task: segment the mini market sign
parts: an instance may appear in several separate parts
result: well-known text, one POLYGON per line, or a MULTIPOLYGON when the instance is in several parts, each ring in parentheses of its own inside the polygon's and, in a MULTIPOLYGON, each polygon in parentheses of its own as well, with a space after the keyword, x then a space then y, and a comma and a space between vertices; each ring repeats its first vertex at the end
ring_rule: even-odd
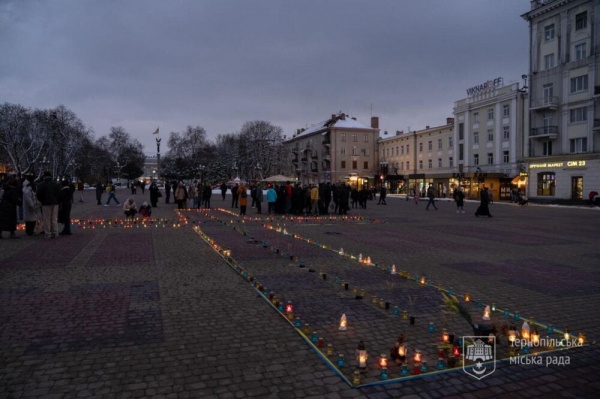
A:
POLYGON ((586 161, 584 160, 580 160, 582 161, 572 161, 562 162, 548 163, 530 164, 529 167, 530 169, 545 168, 556 168, 565 167, 579 167, 586 166, 586 161))

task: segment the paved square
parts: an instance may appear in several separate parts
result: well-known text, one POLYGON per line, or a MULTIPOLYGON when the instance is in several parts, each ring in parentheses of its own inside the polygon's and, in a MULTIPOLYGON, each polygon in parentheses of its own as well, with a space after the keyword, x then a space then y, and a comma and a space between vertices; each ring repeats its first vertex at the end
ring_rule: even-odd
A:
MULTIPOLYGON (((191 222, 179 228, 122 229, 76 229, 73 236, 50 241, 39 237, 0 241, 0 397, 202 397, 370 397, 374 398, 419 397, 596 397, 600 387, 600 351, 595 343, 600 333, 600 280, 598 238, 600 211, 493 204, 494 219, 476 218, 470 214, 456 214, 452 203, 440 203, 438 212, 391 197, 386 207, 369 203, 369 210, 351 212, 380 222, 291 223, 281 218, 263 223, 285 225, 286 231, 348 253, 372 257, 373 262, 396 267, 482 301, 573 332, 584 332, 590 345, 556 354, 570 357, 570 365, 513 365, 501 362, 493 375, 479 382, 461 371, 356 390, 344 382, 263 299, 192 230, 194 225, 232 252, 232 258, 282 300, 293 299, 296 314, 347 359, 342 374, 350 378, 357 364, 353 354, 360 339, 367 343, 368 371, 362 375, 362 383, 379 381, 378 355, 387 354, 399 333, 406 334, 409 349, 420 348, 431 369, 436 366, 436 346, 431 343, 445 324, 460 335, 472 332, 467 324, 441 318, 438 290, 341 258, 332 252, 262 227, 262 221, 238 222, 238 218, 220 211, 209 212, 227 225, 198 212, 184 212, 191 222), (418 315, 415 327, 372 301, 373 296, 418 315), (336 277, 368 293, 362 301, 336 283, 336 277), (306 268, 274 252, 270 246, 305 260, 306 268), (346 313, 350 326, 343 336, 337 328, 341 314, 346 313), (430 320, 439 328, 434 334, 426 331, 430 320), (419 297, 412 308, 407 295, 419 297)), ((90 194, 84 204, 74 203, 73 217, 123 218, 121 208, 96 206, 90 194)), ((173 208, 160 203, 153 216, 177 221, 173 208)), ((400 367, 390 365, 390 378, 399 377, 400 367)), ((213 197, 214 206, 229 207, 229 196, 224 203, 213 197)), ((475 318, 482 310, 471 304, 475 318)))

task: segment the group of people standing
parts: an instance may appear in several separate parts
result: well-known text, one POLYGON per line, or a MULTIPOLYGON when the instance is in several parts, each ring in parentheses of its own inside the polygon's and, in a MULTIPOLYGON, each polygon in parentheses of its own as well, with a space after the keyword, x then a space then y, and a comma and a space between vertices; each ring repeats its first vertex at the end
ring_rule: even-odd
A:
MULTIPOLYGON (((212 194, 212 189, 209 185, 194 181, 187 185, 182 181, 169 183, 168 180, 165 184, 165 203, 169 204, 171 200, 171 192, 173 195, 173 202, 177 204, 179 209, 199 209, 203 207, 206 209, 210 209, 210 202, 212 194)), ((155 183, 153 183, 154 187, 150 186, 151 198, 154 189, 155 193, 154 200, 157 201, 160 194, 155 183)))
POLYGON ((21 237, 16 234, 18 219, 20 215, 19 207, 22 209, 22 218, 25 223, 25 231, 28 236, 33 236, 37 226, 41 226, 43 230, 38 234, 44 234, 46 238, 55 238, 59 235, 71 235, 71 210, 74 188, 66 179, 59 183, 53 179, 49 171, 43 174, 43 181, 37 184, 32 176, 28 176, 24 179, 13 177, 4 182, 3 187, 4 191, 0 202, 0 239, 3 231, 9 232, 9 238, 17 239, 21 237), (58 223, 63 224, 63 230, 59 234, 58 229, 58 223))

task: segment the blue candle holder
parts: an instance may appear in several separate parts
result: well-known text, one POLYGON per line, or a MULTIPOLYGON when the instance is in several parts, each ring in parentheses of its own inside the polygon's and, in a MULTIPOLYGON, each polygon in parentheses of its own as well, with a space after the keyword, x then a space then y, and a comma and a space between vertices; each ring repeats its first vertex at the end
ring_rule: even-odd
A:
POLYGON ((383 380, 387 380, 388 378, 388 373, 387 368, 382 368, 381 371, 380 378, 383 380))
POLYGON ((435 331, 435 327, 433 323, 431 322, 430 322, 428 327, 428 331, 431 333, 433 333, 435 331))
POLYGON ((509 317, 510 315, 509 310, 505 309, 503 313, 504 317, 509 317))
POLYGON ((316 333, 317 332, 313 332, 311 336, 311 340, 313 343, 317 343, 318 341, 318 337, 316 333))
POLYGON ((285 259, 288 257, 287 253, 284 253, 283 256, 284 260, 285 259))
POLYGON ((445 368, 444 361, 441 359, 439 359, 437 363, 437 369, 439 370, 443 370, 445 368))
POLYGON ((338 357, 337 364, 338 367, 340 367, 344 366, 345 362, 344 356, 341 353, 338 357))
POLYGON ((281 312, 285 311, 284 310, 284 306, 281 302, 279 306, 278 305, 278 310, 281 312))
POLYGON ((516 313, 515 311, 514 318, 515 320, 519 320, 520 319, 520 315, 518 311, 516 313))
POLYGON ((550 325, 548 325, 547 328, 547 332, 548 334, 552 334, 554 332, 554 328, 550 325))
POLYGON ((381 266, 377 263, 375 263, 375 267, 378 268, 381 266))
MULTIPOLYGON (((295 324, 294 322, 295 327, 300 328, 302 325, 301 320, 298 318, 296 318, 295 324)), ((280 306, 281 310, 283 310, 283 306, 281 304, 280 306)))
POLYGON ((399 315, 400 313, 400 312, 397 306, 395 306, 393 310, 393 314, 395 315, 399 315))
POLYGON ((463 338, 461 337, 457 339, 458 343, 457 341, 459 347, 462 347, 463 345, 463 338))
POLYGON ((423 362, 420 369, 422 373, 424 373, 428 371, 428 366, 426 361, 423 361, 423 362))
POLYGON ((528 345, 527 345, 523 347, 523 354, 528 354, 530 353, 530 349, 528 345))
POLYGON ((406 364, 403 364, 401 370, 401 376, 408 376, 409 374, 408 368, 406 364))
POLYGON ((477 306, 480 307, 482 307, 482 301, 480 300, 477 301, 477 306))
POLYGON ((339 284, 339 278, 336 277, 334 280, 334 284, 337 284, 335 285, 339 284))
POLYGON ((448 293, 449 295, 453 295, 455 294, 454 289, 450 288, 452 289, 449 289, 448 293))

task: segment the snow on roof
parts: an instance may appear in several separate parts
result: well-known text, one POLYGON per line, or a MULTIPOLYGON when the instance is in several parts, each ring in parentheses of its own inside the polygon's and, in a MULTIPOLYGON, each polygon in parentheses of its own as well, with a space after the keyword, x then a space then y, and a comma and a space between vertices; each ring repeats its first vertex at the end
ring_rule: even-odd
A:
POLYGON ((305 136, 317 132, 326 128, 337 127, 335 128, 358 129, 372 129, 371 127, 367 126, 362 123, 350 118, 351 117, 346 117, 346 120, 338 119, 334 122, 330 119, 312 125, 302 132, 291 138, 294 139, 301 136, 305 136))

